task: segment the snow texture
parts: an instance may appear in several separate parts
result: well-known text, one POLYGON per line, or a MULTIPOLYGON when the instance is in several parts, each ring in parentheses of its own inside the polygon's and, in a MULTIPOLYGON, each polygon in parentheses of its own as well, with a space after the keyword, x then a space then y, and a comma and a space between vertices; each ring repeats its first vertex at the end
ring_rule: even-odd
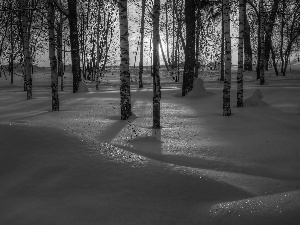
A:
MULTIPOLYGON (((195 80, 193 91, 183 98, 178 98, 173 94, 181 92, 181 86, 172 82, 170 77, 162 77, 161 121, 162 129, 156 130, 152 129, 152 87, 150 74, 144 75, 145 87, 140 90, 135 83, 131 86, 133 116, 127 121, 120 121, 119 72, 108 76, 109 81, 101 82, 99 91, 95 91, 95 82, 81 83, 79 94, 72 94, 72 73, 66 73, 64 92, 59 91, 60 111, 51 112, 50 74, 42 71, 33 75, 33 99, 28 102, 22 88, 22 76, 16 77, 14 86, 4 76, 0 77, 0 224, 29 225, 93 225, 97 224, 112 225, 147 225, 160 224, 192 225, 289 224, 298 224, 300 220, 300 163, 299 141, 300 121, 300 65, 294 65, 296 72, 289 72, 286 77, 275 77, 270 70, 266 75, 268 85, 260 86, 256 84, 255 73, 244 73, 244 96, 246 97, 244 109, 232 107, 233 114, 229 117, 222 117, 222 97, 223 83, 219 82, 215 75, 203 77, 205 88, 200 78, 195 80)), ((233 78, 231 102, 236 102, 235 80, 233 78)))

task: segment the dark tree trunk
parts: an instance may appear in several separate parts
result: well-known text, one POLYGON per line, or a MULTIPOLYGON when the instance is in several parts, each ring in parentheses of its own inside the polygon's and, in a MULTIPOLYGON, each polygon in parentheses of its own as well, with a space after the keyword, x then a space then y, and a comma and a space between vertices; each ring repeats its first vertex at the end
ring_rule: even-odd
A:
POLYGON ((270 48, 271 52, 273 65, 276 75, 277 77, 278 75, 278 69, 277 67, 276 56, 271 42, 271 50, 270 48))
POLYGON ((244 69, 248 71, 252 71, 252 51, 250 35, 250 27, 249 22, 247 17, 246 8, 245 10, 245 22, 244 39, 244 69))
POLYGON ((145 17, 144 19, 145 11, 145 4, 146 0, 142 0, 142 7, 141 24, 140 34, 141 36, 140 49, 140 53, 139 70, 139 88, 143 88, 143 83, 142 79, 143 73, 143 64, 144 44, 144 33, 145 17))
POLYGON ((160 0, 154 0, 153 13, 153 128, 155 129, 159 129, 161 128, 160 123, 160 110, 161 90, 160 82, 159 69, 159 45, 160 41, 159 26, 160 6, 160 0))
POLYGON ((272 32, 273 34, 273 29, 277 13, 278 10, 279 0, 275 0, 273 4, 271 13, 269 17, 269 18, 265 31, 266 31, 266 35, 265 52, 265 69, 268 70, 269 61, 270 57, 271 48, 272 48, 271 42, 272 32))
POLYGON ((60 13, 60 19, 58 23, 57 36, 57 62, 58 70, 58 77, 61 77, 61 91, 65 90, 64 89, 63 78, 64 74, 63 65, 62 48, 62 28, 63 24, 62 13, 60 13))
POLYGON ((183 79, 182 92, 182 96, 184 96, 190 91, 193 89, 194 70, 195 66, 195 25, 196 19, 195 14, 196 4, 194 0, 185 0, 185 10, 186 32, 186 36, 185 57, 185 61, 183 79))
POLYGON ((57 59, 55 53, 55 49, 56 45, 55 40, 55 12, 53 3, 49 0, 47 1, 48 5, 48 22, 49 42, 49 54, 51 73, 51 79, 52 99, 52 111, 59 111, 59 105, 58 88, 58 84, 57 63, 57 59))
POLYGON ((77 23, 77 0, 68 0, 69 18, 68 16, 69 22, 70 32, 71 52, 72 67, 73 79, 73 93, 76 93, 78 90, 79 84, 81 81, 81 73, 80 62, 79 43, 79 39, 77 23))
POLYGON ((230 116, 231 114, 230 96, 231 82, 231 65, 232 59, 231 52, 231 48, 230 27, 230 7, 229 0, 224 0, 223 10, 224 14, 224 28, 225 44, 226 42, 225 49, 226 60, 225 63, 225 75, 224 79, 223 98, 223 116, 230 116))
POLYGON ((238 52, 238 65, 237 84, 237 107, 243 107, 243 48, 244 42, 243 44, 244 38, 244 27, 245 17, 244 19, 245 12, 244 14, 245 8, 245 1, 243 0, 239 0, 239 33, 238 52))
POLYGON ((119 0, 118 2, 119 10, 120 32, 120 49, 121 53, 120 58, 121 61, 120 66, 120 81, 121 79, 120 94, 121 100, 120 104, 121 108, 121 120, 127 120, 132 113, 131 110, 131 103, 130 82, 129 59, 129 52, 128 29, 127 6, 127 0, 119 0))
POLYGON ((225 45, 224 47, 225 42, 224 33, 224 21, 223 4, 223 0, 222 3, 222 21, 221 19, 222 26, 221 43, 221 51, 220 58, 221 56, 220 65, 220 72, 221 74, 220 81, 224 81, 224 53, 225 47, 224 49, 225 45))

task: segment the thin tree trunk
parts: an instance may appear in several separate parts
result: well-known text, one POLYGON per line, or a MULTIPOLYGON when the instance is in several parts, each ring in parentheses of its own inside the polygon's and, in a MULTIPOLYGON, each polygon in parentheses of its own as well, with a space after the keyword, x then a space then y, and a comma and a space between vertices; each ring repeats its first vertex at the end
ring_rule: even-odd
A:
MULTIPOLYGON (((14 52, 14 48, 13 31, 13 14, 11 11, 10 16, 10 30, 11 28, 10 32, 11 32, 10 34, 11 48, 10 65, 11 69, 10 67, 11 77, 11 83, 12 85, 14 81, 13 77, 14 79, 14 64, 13 66, 14 62, 13 63, 14 59, 14 56, 13 58, 14 52)), ((10 5, 10 6, 12 10, 12 1, 10 5)))
POLYGON ((271 52, 273 65, 276 75, 277 76, 278 76, 278 72, 276 60, 276 56, 271 42, 271 50, 270 48, 271 52))
POLYGON ((160 110, 161 90, 160 82, 159 69, 159 46, 160 40, 159 27, 160 7, 160 0, 154 0, 153 11, 153 128, 155 129, 159 129, 161 128, 160 121, 160 110))
POLYGON ((60 18, 58 23, 57 36, 57 58, 58 64, 57 62, 58 70, 58 77, 61 77, 61 91, 65 90, 64 89, 63 78, 64 74, 62 56, 62 31, 63 21, 62 14, 60 11, 60 18))
POLYGON ((55 31, 54 33, 55 25, 55 13, 54 6, 52 2, 53 1, 48 0, 48 22, 49 42, 49 54, 51 73, 51 79, 52 99, 52 111, 59 111, 59 107, 58 88, 58 82, 57 65, 57 61, 55 53, 55 45, 56 47, 55 38, 55 31))
POLYGON ((69 18, 70 35, 71 49, 72 70, 73 76, 73 93, 76 93, 78 90, 79 84, 81 81, 81 72, 80 63, 79 42, 78 34, 77 21, 77 0, 68 0, 69 18))
POLYGON ((101 16, 100 12, 101 8, 100 1, 99 2, 98 8, 97 25, 97 34, 96 51, 96 90, 99 90, 99 79, 100 67, 99 63, 100 65, 100 51, 99 53, 100 49, 99 43, 100 37, 100 28, 101 16))
POLYGON ((165 27, 166 33, 166 47, 167 55, 168 65, 172 64, 171 63, 170 61, 169 48, 169 36, 168 25, 169 27, 168 20, 168 12, 167 8, 168 10, 167 0, 165 3, 165 7, 166 13, 165 11, 166 15, 165 13, 166 17, 165 27))
POLYGON ((198 7, 197 12, 197 16, 196 20, 197 24, 196 29, 196 38, 195 43, 196 47, 195 58, 195 77, 196 79, 199 75, 200 62, 199 61, 200 43, 200 28, 201 30, 200 25, 201 25, 200 16, 200 10, 198 7))
POLYGON ((185 62, 183 78, 182 92, 182 96, 184 96, 190 91, 193 89, 194 72, 195 64, 195 25, 196 19, 195 14, 196 4, 194 0, 186 0, 185 3, 185 9, 186 31, 186 45, 185 58, 185 62))
POLYGON ((120 65, 120 74, 121 84, 120 88, 121 104, 121 120, 127 120, 132 113, 131 110, 131 106, 130 83, 129 60, 129 51, 128 30, 127 7, 127 0, 119 0, 118 3, 119 11, 120 33, 120 48, 121 52, 120 57, 121 62, 120 65))
POLYGON ((25 82, 25 86, 27 93, 27 100, 32 99, 32 79, 31 74, 32 72, 31 67, 31 63, 30 44, 29 23, 28 13, 27 9, 29 1, 30 0, 21 0, 20 3, 22 11, 21 12, 22 33, 23 37, 23 44, 24 64, 24 68, 25 72, 24 76, 25 82))
POLYGON ((223 4, 223 0, 222 3, 222 19, 221 21, 222 25, 221 23, 222 28, 221 41, 221 51, 220 58, 221 56, 220 65, 220 70, 221 74, 220 81, 224 81, 224 55, 225 45, 224 47, 225 43, 224 30, 224 19, 223 4))
MULTIPOLYGON (((259 7, 258 25, 257 38, 258 43, 257 44, 257 56, 256 71, 257 75, 256 79, 259 80, 260 78, 260 73, 261 69, 260 71, 261 54, 261 7, 259 7)), ((260 1, 262 0, 258 0, 260 1)))
POLYGON ((274 25, 278 9, 279 1, 280 0, 274 0, 273 7, 272 5, 271 15, 270 13, 268 24, 265 30, 266 30, 266 35, 265 52, 265 69, 268 70, 269 61, 271 48, 272 48, 271 43, 272 43, 271 40, 274 25))
POLYGON ((244 19, 245 11, 245 1, 243 0, 239 0, 239 34, 238 53, 238 64, 237 83, 237 107, 243 107, 243 59, 244 35, 244 27, 245 17, 244 19))
POLYGON ((142 79, 143 73, 143 64, 144 56, 143 58, 144 50, 144 34, 145 16, 145 4, 146 0, 142 0, 142 8, 141 23, 140 36, 141 34, 140 47, 140 53, 139 70, 139 88, 143 88, 143 83, 142 79))
POLYGON ((285 5, 285 0, 283 0, 282 4, 282 8, 281 23, 280 38, 281 36, 280 49, 281 66, 281 72, 283 75, 285 62, 284 59, 283 52, 284 38, 284 34, 285 18, 285 9, 286 3, 285 5))
POLYGON ((265 31, 265 13, 263 0, 260 0, 259 6, 260 8, 260 31, 261 49, 261 53, 260 58, 261 56, 260 63, 260 81, 260 85, 263 85, 265 82, 264 72, 265 66, 265 31))
POLYGON ((223 116, 230 116, 231 114, 230 98, 231 80, 231 63, 232 59, 231 54, 231 48, 230 27, 230 9, 229 0, 224 0, 223 3, 224 22, 224 26, 225 46, 225 54, 226 58, 225 63, 225 74, 224 79, 223 100, 223 116))
POLYGON ((246 6, 245 8, 245 19, 244 42, 244 69, 248 71, 252 71, 252 49, 251 44, 250 31, 250 27, 246 11, 246 6))

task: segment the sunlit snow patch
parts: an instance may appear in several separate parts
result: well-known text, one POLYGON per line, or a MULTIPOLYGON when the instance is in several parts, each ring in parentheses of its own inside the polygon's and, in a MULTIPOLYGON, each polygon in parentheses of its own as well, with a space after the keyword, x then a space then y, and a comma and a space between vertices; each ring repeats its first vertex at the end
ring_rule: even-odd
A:
POLYGON ((264 224, 280 225, 287 224, 299 224, 300 218, 300 191, 296 191, 292 192, 287 192, 273 195, 254 197, 256 198, 245 199, 237 201, 218 204, 212 207, 210 211, 211 214, 214 218, 216 224, 231 224, 229 225, 242 224, 244 225, 249 224, 253 224, 257 225, 264 224))

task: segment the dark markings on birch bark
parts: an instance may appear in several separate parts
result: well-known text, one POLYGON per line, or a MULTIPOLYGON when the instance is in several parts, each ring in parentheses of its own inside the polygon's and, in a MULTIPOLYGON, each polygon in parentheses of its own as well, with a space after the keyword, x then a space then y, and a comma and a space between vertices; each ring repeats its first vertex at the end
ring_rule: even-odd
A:
POLYGON ((70 32, 71 52, 72 67, 73 79, 73 93, 76 93, 78 90, 79 84, 81 81, 81 71, 80 64, 79 43, 79 39, 77 23, 77 0, 68 0, 69 18, 68 16, 69 22, 70 32))
POLYGON ((55 13, 54 6, 52 2, 53 1, 48 0, 47 2, 48 6, 48 22, 49 42, 49 54, 51 73, 51 79, 52 99, 52 111, 59 111, 59 107, 58 88, 58 82, 57 65, 57 61, 55 53, 55 49, 56 45, 55 40, 55 30, 54 32, 55 26, 55 13))
POLYGON ((221 21, 222 25, 221 23, 222 28, 221 41, 221 51, 220 58, 221 56, 220 65, 220 73, 221 71, 220 81, 224 81, 224 49, 225 45, 224 28, 224 21, 223 4, 223 0, 222 3, 222 14, 221 12, 222 19, 221 21))
POLYGON ((265 13, 263 0, 260 0, 259 4, 260 12, 260 32, 261 46, 261 50, 259 66, 260 72, 260 85, 263 85, 265 82, 264 72, 265 68, 265 13))
POLYGON ((237 107, 243 107, 243 59, 244 31, 244 25, 245 17, 244 19, 245 12, 244 14, 245 8, 245 1, 243 0, 239 0, 239 34, 238 53, 238 64, 237 83, 237 107))
POLYGON ((28 27, 29 25, 29 19, 28 10, 25 9, 28 8, 29 0, 21 0, 20 2, 21 10, 22 8, 21 14, 22 32, 24 61, 24 72, 25 70, 24 79, 24 84, 25 88, 24 88, 27 92, 27 100, 32 99, 32 82, 31 71, 32 73, 31 67, 31 63, 30 44, 30 36, 28 27))
POLYGON ((230 27, 230 9, 229 0, 224 0, 223 3, 224 22, 224 26, 225 46, 225 54, 226 58, 225 63, 225 74, 224 78, 223 99, 223 116, 230 116, 231 114, 230 98, 231 80, 231 60, 232 62, 231 53, 231 48, 230 27))
POLYGON ((246 11, 246 6, 244 11, 245 15, 245 19, 244 42, 244 69, 248 71, 252 71, 252 51, 250 35, 250 27, 246 11))
POLYGON ((121 111, 121 120, 127 120, 132 113, 131 110, 131 106, 130 83, 129 60, 129 51, 128 30, 127 7, 127 0, 119 0, 118 3, 119 11, 120 33, 120 49, 121 53, 120 57, 121 61, 120 66, 120 81, 121 79, 120 93, 121 103, 120 101, 121 111))
POLYGON ((155 129, 159 129, 161 128, 160 121, 160 110, 161 90, 160 84, 159 67, 159 45, 160 41, 159 26, 160 6, 160 0, 154 0, 153 11, 153 128, 155 129))
POLYGON ((185 9, 186 31, 186 36, 185 57, 185 61, 183 79, 182 92, 182 96, 184 96, 193 89, 194 72, 195 64, 195 25, 196 19, 195 14, 196 4, 194 0, 186 0, 185 3, 185 9))
POLYGON ((145 16, 145 6, 146 0, 142 0, 142 7, 141 24, 140 33, 141 37, 140 46, 140 53, 139 70, 139 88, 143 88, 143 83, 142 79, 143 71, 143 65, 144 43, 144 34, 145 16))

